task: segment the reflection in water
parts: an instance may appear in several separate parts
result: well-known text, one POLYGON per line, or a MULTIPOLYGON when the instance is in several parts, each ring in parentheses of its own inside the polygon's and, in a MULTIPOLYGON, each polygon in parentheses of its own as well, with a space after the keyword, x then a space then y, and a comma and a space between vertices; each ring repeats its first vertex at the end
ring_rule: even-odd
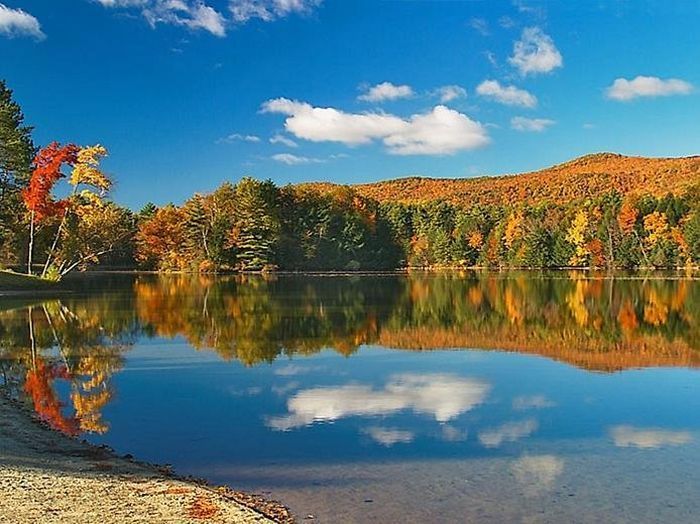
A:
POLYGON ((611 428, 610 433, 616 446, 621 447, 635 447, 641 449, 653 449, 668 446, 677 446, 690 443, 693 439, 689 431, 673 431, 660 428, 641 428, 625 425, 620 425, 611 428))
POLYGON ((529 419, 521 421, 506 423, 498 427, 485 430, 479 433, 479 441, 485 446, 489 448, 494 448, 498 447, 504 442, 513 442, 530 435, 536 431, 539 425, 536 419, 529 419))
POLYGON ((520 484, 524 492, 528 496, 535 496, 540 495, 552 489, 557 479, 564 470, 564 460, 554 455, 546 455, 530 456, 526 455, 518 459, 512 464, 511 469, 516 479, 520 484))
POLYGON ((515 410, 543 409, 548 408, 555 407, 557 404, 543 395, 534 395, 528 396, 522 395, 524 396, 519 396, 513 399, 512 405, 515 410))
POLYGON ((415 437, 414 432, 402 430, 395 428, 389 428, 374 426, 373 427, 367 428, 363 431, 365 433, 378 443, 385 446, 391 446, 398 443, 410 443, 415 437))
POLYGON ((122 353, 128 346, 125 326, 121 325, 114 331, 110 330, 110 322, 103 322, 102 311, 81 305, 72 309, 59 301, 50 301, 41 305, 0 311, 0 366, 6 388, 17 397, 22 391, 31 401, 36 412, 48 425, 69 435, 76 435, 82 432, 105 433, 110 426, 102 418, 101 410, 113 398, 108 379, 122 366, 122 353), (60 400, 56 390, 57 382, 65 382, 69 386, 71 411, 67 414, 65 403, 60 400))
POLYGON ((406 374, 392 377, 383 389, 377 390, 369 386, 352 384, 338 387, 317 388, 299 391, 287 401, 289 415, 269 418, 268 426, 277 430, 287 430, 317 422, 328 422, 352 416, 383 416, 403 410, 411 410, 416 413, 432 415, 437 422, 446 422, 482 403, 490 389, 489 385, 479 380, 464 378, 447 374, 433 374, 427 375, 406 374))
MULTIPOLYGON (((44 419, 67 433, 107 431, 108 425, 100 413, 111 397, 110 376, 122 366, 122 356, 134 340, 145 337, 184 337, 194 348, 213 350, 225 359, 236 359, 247 365, 273 361, 281 355, 310 355, 329 347, 344 355, 353 355, 361 345, 376 344, 397 349, 480 348, 536 353, 588 369, 612 371, 636 366, 700 366, 700 281, 681 278, 620 279, 589 277, 583 274, 497 273, 416 274, 405 276, 365 277, 217 277, 202 275, 156 276, 115 276, 75 280, 79 294, 30 306, 0 301, 0 360, 5 381, 18 393, 24 390, 44 419), (53 392, 58 381, 70 384, 70 408, 62 406, 53 392)), ((271 419, 271 424, 284 430, 318 420, 332 420, 358 410, 426 409, 440 421, 449 420, 460 406, 438 408, 430 398, 409 398, 407 391, 415 389, 425 396, 451 394, 447 391, 433 391, 427 381, 405 376, 377 391, 365 386, 351 385, 320 391, 300 391, 289 403, 289 415, 271 419), (314 405, 316 395, 324 395, 323 408, 314 405)), ((537 409, 554 406, 547 398, 536 395, 513 400, 514 410, 537 409)), ((275 369, 278 375, 289 377, 321 371, 315 367, 295 363, 275 369)), ((486 394, 484 385, 468 387, 469 395, 486 394)), ((277 385, 281 394, 297 385, 277 385)), ((444 387, 465 388, 448 380, 444 387)), ((456 404, 467 401, 458 395, 456 404)))
POLYGON ((87 275, 75 280, 76 293, 43 302, 24 302, 19 298, 0 298, 0 383, 31 406, 54 428, 154 462, 172 462, 178 471, 280 498, 302 516, 313 513, 317 522, 386 522, 433 522, 438 512, 445 522, 546 520, 552 522, 620 520, 694 522, 698 511, 700 394, 696 370, 682 369, 700 365, 700 282, 687 278, 613 279, 581 274, 467 273, 351 277, 87 275), (642 366, 659 368, 611 373, 642 366))

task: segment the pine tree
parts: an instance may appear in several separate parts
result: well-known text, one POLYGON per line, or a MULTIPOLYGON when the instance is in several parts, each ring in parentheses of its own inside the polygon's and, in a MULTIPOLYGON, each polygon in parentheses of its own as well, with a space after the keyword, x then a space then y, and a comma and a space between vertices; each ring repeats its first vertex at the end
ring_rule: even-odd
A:
POLYGON ((32 159, 36 151, 31 137, 32 127, 24 125, 24 116, 19 105, 13 98, 13 94, 4 81, 0 79, 0 263, 16 262, 20 236, 23 230, 21 217, 23 209, 21 201, 21 190, 27 185, 31 172, 32 159))
POLYGON ((235 248, 237 264, 241 270, 263 270, 275 265, 275 259, 276 249, 280 239, 280 225, 277 202, 278 190, 270 180, 262 182, 246 177, 239 182, 236 187, 236 198, 235 221, 229 236, 230 243, 235 248))

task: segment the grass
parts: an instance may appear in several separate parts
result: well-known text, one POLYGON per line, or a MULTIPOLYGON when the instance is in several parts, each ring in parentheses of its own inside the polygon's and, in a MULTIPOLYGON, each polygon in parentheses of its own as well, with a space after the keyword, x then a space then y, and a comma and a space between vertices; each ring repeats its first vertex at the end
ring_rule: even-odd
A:
POLYGON ((57 286, 57 282, 50 281, 39 277, 22 273, 17 273, 7 270, 0 270, 0 291, 22 291, 45 290, 53 289, 57 286))

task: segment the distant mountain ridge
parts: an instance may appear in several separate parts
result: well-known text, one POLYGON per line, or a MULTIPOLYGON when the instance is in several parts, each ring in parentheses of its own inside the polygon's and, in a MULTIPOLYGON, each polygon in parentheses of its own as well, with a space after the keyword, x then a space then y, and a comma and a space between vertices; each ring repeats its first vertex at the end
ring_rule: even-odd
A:
MULTIPOLYGON (((670 192, 681 194, 692 185, 700 184, 700 156, 672 158, 654 158, 629 156, 613 153, 597 153, 587 155, 537 171, 518 174, 472 178, 446 179, 427 178, 417 176, 351 186, 362 195, 380 201, 411 203, 444 200, 459 205, 519 203, 536 204, 545 201, 563 203, 600 196, 614 189, 625 195, 646 194, 662 196, 670 192)), ((339 184, 327 183, 309 183, 299 185, 325 192, 333 190, 339 184)))

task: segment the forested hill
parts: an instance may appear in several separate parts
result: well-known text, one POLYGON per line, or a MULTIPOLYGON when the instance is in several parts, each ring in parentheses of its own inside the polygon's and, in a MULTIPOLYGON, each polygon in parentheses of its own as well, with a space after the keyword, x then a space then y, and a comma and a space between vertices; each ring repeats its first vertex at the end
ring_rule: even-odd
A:
MULTIPOLYGON (((461 179, 442 179, 411 177, 373 183, 353 185, 353 188, 364 196, 383 202, 415 203, 436 200, 444 200, 457 205, 473 205, 477 204, 494 205, 521 203, 535 204, 545 201, 563 204, 580 199, 600 197, 614 189, 624 195, 647 195, 662 196, 670 192, 681 194, 690 186, 700 182, 700 156, 676 158, 652 158, 627 156, 611 153, 599 153, 585 156, 541 170, 522 174, 461 179)), ((336 184, 324 183, 303 184, 321 191, 331 190, 336 184)))

